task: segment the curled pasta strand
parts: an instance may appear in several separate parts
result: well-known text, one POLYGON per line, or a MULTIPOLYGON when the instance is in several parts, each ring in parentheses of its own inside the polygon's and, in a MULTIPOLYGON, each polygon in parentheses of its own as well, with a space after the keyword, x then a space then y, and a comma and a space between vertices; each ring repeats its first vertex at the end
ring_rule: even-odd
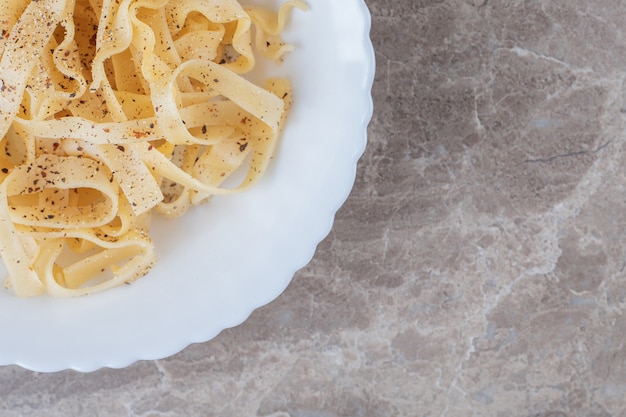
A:
POLYGON ((284 101, 270 92, 242 78, 235 73, 211 61, 204 61, 192 60, 184 63, 168 77, 163 77, 163 82, 153 86, 151 95, 156 117, 163 132, 172 143, 179 144, 204 143, 189 132, 180 114, 175 92, 176 84, 176 78, 182 74, 195 79, 214 90, 263 122, 274 132, 278 132, 281 116, 284 111, 284 101))
POLYGON ((247 6, 244 8, 249 15, 256 29, 255 43, 257 50, 261 52, 264 56, 270 59, 277 60, 281 59, 284 54, 293 50, 293 46, 288 44, 283 41, 280 35, 283 31, 286 25, 292 9, 297 8, 301 10, 307 10, 307 6, 305 2, 301 0, 291 0, 284 3, 277 14, 266 8, 247 6))

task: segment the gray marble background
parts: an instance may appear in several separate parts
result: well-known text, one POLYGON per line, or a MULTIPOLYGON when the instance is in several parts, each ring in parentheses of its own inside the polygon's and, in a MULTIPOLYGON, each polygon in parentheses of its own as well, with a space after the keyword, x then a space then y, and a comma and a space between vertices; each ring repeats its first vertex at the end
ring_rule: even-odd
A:
POLYGON ((174 356, 160 361, 137 363, 123 370, 104 369, 87 375, 70 371, 42 375, 13 366, 0 368, 0 416, 133 416, 156 417, 192 416, 325 417, 411 416, 616 417, 626 415, 626 210, 624 154, 626 51, 626 2, 611 0, 366 0, 373 17, 372 38, 376 50, 377 74, 373 92, 375 107, 368 148, 360 163, 355 188, 312 262, 298 274, 279 299, 255 312, 243 325, 226 331, 210 342, 191 346, 174 356))

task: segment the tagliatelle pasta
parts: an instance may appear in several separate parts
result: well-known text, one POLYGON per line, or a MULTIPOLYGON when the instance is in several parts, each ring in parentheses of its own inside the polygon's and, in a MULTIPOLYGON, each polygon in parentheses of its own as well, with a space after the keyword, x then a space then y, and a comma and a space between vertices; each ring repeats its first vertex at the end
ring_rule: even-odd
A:
POLYGON ((273 154, 291 102, 291 86, 287 79, 270 78, 260 87, 245 77, 254 68, 259 58, 279 61, 292 48, 280 37, 292 8, 306 9, 302 0, 288 0, 276 10, 241 4, 235 0, 4 0, 0 6, 0 253, 9 275, 5 286, 19 296, 33 296, 45 293, 61 297, 86 295, 126 283, 146 274, 155 262, 153 245, 149 235, 150 217, 155 213, 171 217, 180 216, 192 206, 206 202, 211 196, 243 191, 259 180, 273 154), (230 188, 223 181, 241 171, 243 180, 230 188))

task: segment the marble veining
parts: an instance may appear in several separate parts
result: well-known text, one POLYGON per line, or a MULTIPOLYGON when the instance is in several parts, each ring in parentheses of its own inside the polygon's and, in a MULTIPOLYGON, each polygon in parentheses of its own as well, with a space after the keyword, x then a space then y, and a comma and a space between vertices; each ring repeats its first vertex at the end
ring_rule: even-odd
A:
POLYGON ((132 416, 155 417, 191 416, 326 417, 422 416, 617 417, 626 415, 626 178, 624 147, 626 120, 626 3, 609 0, 366 0, 372 14, 372 40, 376 49, 377 73, 373 91, 375 110, 369 129, 369 145, 359 165, 355 188, 312 261, 277 300, 253 313, 249 320, 206 343, 193 345, 165 360, 140 362, 121 370, 104 369, 87 375, 70 371, 43 375, 12 366, 0 368, 0 408, 2 416, 132 416))

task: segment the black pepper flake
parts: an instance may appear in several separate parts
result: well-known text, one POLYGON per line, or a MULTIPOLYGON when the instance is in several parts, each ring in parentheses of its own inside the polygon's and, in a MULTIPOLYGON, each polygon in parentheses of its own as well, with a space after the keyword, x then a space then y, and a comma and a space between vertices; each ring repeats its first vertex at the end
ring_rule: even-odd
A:
POLYGON ((207 127, 208 126, 204 125, 202 127, 202 134, 206 134, 207 132, 207 127))
POLYGON ((120 145, 119 146, 118 144, 117 149, 123 152, 125 151, 125 150, 124 146, 120 145))
POLYGON ((239 148, 240 152, 246 151, 244 150, 247 148, 248 144, 249 143, 245 142, 241 144, 240 144, 239 148))
POLYGON ((2 168, 1 171, 6 174, 7 173, 9 172, 8 168, 2 168))

